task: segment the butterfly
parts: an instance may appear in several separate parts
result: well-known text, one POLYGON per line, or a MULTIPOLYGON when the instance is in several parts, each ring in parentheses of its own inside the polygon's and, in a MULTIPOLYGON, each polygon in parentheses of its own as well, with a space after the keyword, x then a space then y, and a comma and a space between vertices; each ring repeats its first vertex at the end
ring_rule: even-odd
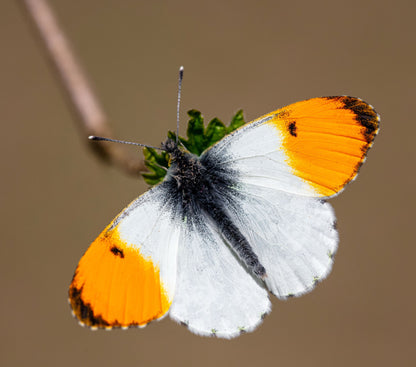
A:
POLYGON ((189 153, 176 139, 167 139, 160 148, 170 154, 170 165, 163 181, 140 196, 124 209, 104 230, 90 246, 78 264, 69 289, 69 302, 80 323, 91 328, 114 328, 143 327, 151 321, 168 315, 198 335, 232 338, 255 329, 271 309, 269 292, 281 299, 299 296, 312 290, 331 270, 338 242, 334 211, 326 200, 339 194, 350 181, 354 180, 379 129, 379 116, 372 106, 357 98, 345 96, 331 96, 300 101, 260 117, 227 135, 199 156, 189 153))

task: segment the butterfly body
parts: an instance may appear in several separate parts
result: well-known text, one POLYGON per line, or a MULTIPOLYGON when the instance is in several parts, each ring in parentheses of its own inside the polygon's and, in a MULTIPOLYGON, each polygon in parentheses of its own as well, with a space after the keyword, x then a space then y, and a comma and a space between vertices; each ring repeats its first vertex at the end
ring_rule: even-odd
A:
MULTIPOLYGON (((233 200, 233 196, 239 195, 235 188, 237 184, 236 175, 231 169, 216 167, 215 162, 205 155, 202 160, 195 155, 180 149, 173 140, 168 139, 162 146, 171 156, 171 165, 164 181, 168 191, 168 196, 174 198, 173 203, 181 203, 181 216, 184 221, 194 221, 196 225, 202 221, 203 216, 210 218, 242 261, 256 276, 264 277, 266 272, 247 240, 229 217, 225 205, 233 200)), ((199 228, 199 230, 203 236, 203 229, 199 228)))
POLYGON ((116 217, 91 245, 79 262, 70 287, 70 301, 74 314, 82 324, 95 328, 142 326, 167 314, 197 334, 231 338, 256 328, 271 309, 268 291, 282 299, 303 294, 313 289, 331 270, 338 241, 334 211, 326 200, 342 191, 346 184, 354 179, 378 131, 379 117, 371 106, 357 98, 340 96, 316 98, 296 103, 263 116, 237 129, 198 156, 191 154, 169 138, 161 147, 170 154, 170 165, 163 181, 135 200, 116 217))

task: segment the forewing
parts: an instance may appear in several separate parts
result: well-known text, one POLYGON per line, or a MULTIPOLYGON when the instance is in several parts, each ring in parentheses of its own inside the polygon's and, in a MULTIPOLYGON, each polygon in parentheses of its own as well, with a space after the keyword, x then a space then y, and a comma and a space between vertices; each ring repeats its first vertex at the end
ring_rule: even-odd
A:
POLYGON ((242 182, 259 186, 272 188, 299 195, 317 197, 330 197, 341 191, 346 184, 355 178, 368 150, 371 146, 378 131, 379 117, 371 106, 357 98, 343 96, 315 98, 295 103, 266 115, 242 127, 229 135, 205 152, 201 158, 216 162, 217 168, 222 166, 234 170, 242 182))
POLYGON ((90 246, 81 259, 76 270, 69 290, 70 302, 74 313, 82 324, 95 328, 103 328, 137 326, 144 326, 151 320, 160 318, 166 314, 172 302, 176 283, 177 253, 181 226, 180 221, 162 183, 132 202, 98 237, 90 246))
POLYGON ((175 320, 187 326, 191 331, 200 335, 215 336, 226 338, 232 338, 243 332, 252 330, 260 324, 263 318, 270 310, 270 303, 266 290, 248 273, 210 222, 209 218, 203 215, 197 215, 189 219, 180 244, 178 256, 178 276, 175 297, 170 310, 170 316, 175 320))
POLYGON ((316 284, 328 275, 332 267, 334 255, 337 249, 338 239, 335 216, 332 208, 329 203, 313 198, 304 197, 254 185, 241 185, 234 199, 228 203, 227 207, 231 218, 246 238, 266 270, 265 282, 269 290, 279 298, 298 296, 313 289, 316 284))

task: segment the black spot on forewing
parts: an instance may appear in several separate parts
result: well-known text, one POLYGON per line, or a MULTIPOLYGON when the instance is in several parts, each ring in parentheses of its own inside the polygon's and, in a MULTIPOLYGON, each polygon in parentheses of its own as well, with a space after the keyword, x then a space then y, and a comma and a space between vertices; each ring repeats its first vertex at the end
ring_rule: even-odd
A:
POLYGON ((115 246, 113 246, 110 250, 115 256, 119 256, 120 258, 124 258, 124 254, 123 250, 122 250, 115 246))
POLYGON ((295 137, 297 137, 297 130, 296 121, 292 121, 290 122, 289 122, 288 126, 288 130, 291 135, 295 137))

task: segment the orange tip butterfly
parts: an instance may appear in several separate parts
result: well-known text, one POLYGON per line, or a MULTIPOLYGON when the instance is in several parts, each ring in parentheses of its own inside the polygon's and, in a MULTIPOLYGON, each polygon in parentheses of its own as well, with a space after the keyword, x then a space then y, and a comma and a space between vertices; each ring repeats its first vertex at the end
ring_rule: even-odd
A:
MULTIPOLYGON (((192 154, 176 141, 169 139, 159 148, 170 154, 171 162, 164 180, 137 198, 118 215, 90 246, 79 262, 69 289, 69 299, 73 312, 81 324, 96 329, 143 327, 151 321, 168 315, 198 335, 232 338, 255 329, 271 309, 268 292, 281 299, 299 296, 310 291, 330 273, 338 242, 334 211, 326 200, 339 194, 348 182, 354 180, 379 129, 379 117, 372 106, 357 98, 344 96, 312 98, 295 103, 263 116, 237 129, 198 156, 192 154)), ((181 67, 179 81, 178 112, 183 71, 181 67)))

